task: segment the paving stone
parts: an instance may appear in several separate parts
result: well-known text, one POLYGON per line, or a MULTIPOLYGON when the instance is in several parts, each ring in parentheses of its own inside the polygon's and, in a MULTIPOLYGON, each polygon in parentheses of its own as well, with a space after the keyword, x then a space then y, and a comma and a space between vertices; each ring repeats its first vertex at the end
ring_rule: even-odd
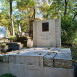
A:
POLYGON ((65 53, 57 53, 57 54, 54 58, 54 67, 69 68, 72 68, 72 58, 71 54, 65 53))

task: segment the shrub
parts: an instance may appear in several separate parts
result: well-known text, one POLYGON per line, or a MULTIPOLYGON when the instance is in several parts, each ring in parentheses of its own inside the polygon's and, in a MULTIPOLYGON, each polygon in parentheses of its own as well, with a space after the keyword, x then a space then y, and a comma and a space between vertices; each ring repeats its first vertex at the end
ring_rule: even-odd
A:
POLYGON ((4 74, 0 76, 1 77, 17 77, 11 74, 4 74))

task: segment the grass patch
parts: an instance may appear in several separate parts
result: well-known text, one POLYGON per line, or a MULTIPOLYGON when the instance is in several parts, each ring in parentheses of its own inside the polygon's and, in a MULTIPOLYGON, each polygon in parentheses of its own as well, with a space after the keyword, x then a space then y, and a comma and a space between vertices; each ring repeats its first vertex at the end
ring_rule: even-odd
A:
POLYGON ((17 77, 11 74, 4 74, 0 76, 1 77, 17 77))

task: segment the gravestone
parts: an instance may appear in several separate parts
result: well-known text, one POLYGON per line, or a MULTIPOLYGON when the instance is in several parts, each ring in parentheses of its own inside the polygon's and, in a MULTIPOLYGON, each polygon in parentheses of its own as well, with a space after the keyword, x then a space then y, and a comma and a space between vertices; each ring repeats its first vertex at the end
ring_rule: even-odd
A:
POLYGON ((7 38, 7 28, 3 26, 0 26, 0 38, 4 38, 3 37, 7 38))
POLYGON ((60 19, 52 19, 48 20, 36 21, 34 21, 33 26, 33 43, 34 47, 60 47, 61 45, 61 23, 60 19))

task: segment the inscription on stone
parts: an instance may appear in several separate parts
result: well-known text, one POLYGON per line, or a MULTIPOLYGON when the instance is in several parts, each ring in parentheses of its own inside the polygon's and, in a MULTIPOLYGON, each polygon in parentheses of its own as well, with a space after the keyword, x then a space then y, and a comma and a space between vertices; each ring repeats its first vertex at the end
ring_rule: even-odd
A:
POLYGON ((52 33, 47 33, 43 34, 42 32, 41 37, 42 40, 47 40, 51 39, 50 34, 52 33))

